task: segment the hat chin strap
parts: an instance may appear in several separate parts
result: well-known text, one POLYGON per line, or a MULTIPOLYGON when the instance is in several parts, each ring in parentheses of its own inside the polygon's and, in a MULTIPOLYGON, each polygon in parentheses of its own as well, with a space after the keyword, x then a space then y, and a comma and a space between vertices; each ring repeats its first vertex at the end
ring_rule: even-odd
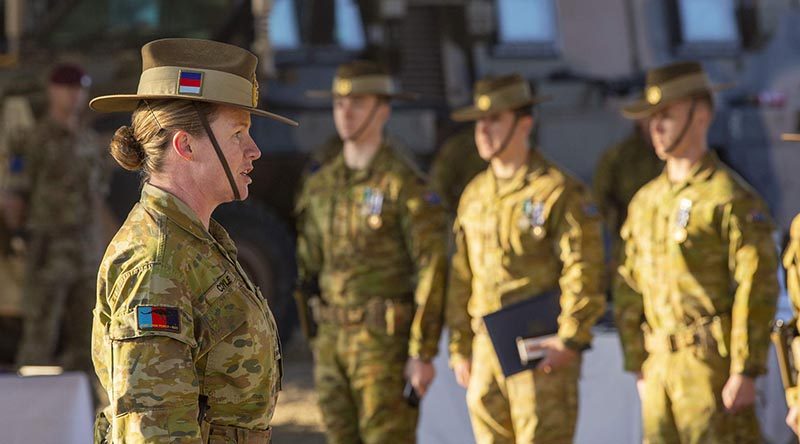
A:
POLYGON ((377 113, 378 109, 380 105, 380 99, 376 99, 376 101, 363 123, 348 137, 343 140, 349 142, 353 142, 363 135, 363 134, 370 125, 374 119, 377 113))
POLYGON ((192 102, 201 123, 204 128, 221 163, 234 195, 234 200, 241 201, 241 197, 229 166, 211 128, 206 115, 201 111, 196 102, 192 102))
POLYGON ((510 129, 497 152, 492 155, 490 160, 495 158, 502 154, 509 146, 516 129, 518 125, 520 119, 520 115, 515 115, 514 120, 510 129))
POLYGON ((685 137, 693 120, 697 103, 697 99, 693 97, 687 118, 685 123, 681 132, 674 142, 663 151, 666 153, 670 153, 674 151, 682 141, 685 137))

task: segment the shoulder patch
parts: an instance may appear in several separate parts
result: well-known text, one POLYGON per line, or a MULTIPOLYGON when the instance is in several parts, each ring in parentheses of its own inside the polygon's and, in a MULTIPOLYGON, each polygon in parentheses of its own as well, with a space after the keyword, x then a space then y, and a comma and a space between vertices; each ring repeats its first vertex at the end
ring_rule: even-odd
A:
POLYGON ((144 305, 136 306, 137 324, 138 331, 159 331, 180 332, 180 311, 175 307, 144 305))
POLYGON ((433 205, 439 205, 442 203, 441 198, 436 192, 432 191, 427 191, 424 195, 424 199, 428 204, 433 205))
POLYGON ((753 223, 762 223, 767 221, 768 219, 765 213, 759 210, 754 209, 750 211, 747 216, 747 221, 753 223))
POLYGON ((586 216, 594 218, 599 216, 599 211, 597 207, 594 203, 588 202, 583 204, 583 211, 586 216))

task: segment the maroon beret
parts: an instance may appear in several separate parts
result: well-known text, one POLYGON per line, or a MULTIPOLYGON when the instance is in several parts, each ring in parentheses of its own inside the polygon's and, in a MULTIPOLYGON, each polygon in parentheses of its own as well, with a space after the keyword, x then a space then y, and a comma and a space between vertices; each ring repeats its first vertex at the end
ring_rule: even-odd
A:
POLYGON ((91 78, 79 65, 71 63, 61 63, 52 68, 49 79, 50 83, 68 86, 75 86, 87 88, 91 85, 91 78))

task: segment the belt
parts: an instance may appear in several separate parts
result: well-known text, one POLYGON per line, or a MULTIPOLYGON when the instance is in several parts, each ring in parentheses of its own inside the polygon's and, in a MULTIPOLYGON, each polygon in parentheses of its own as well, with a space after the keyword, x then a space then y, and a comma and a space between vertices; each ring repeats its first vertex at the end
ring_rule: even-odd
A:
POLYGON ((204 443, 215 444, 270 444, 272 433, 271 427, 265 430, 256 430, 248 429, 232 426, 213 424, 203 421, 201 425, 201 432, 204 443))
POLYGON ((413 313, 413 305, 408 302, 401 302, 389 299, 371 298, 366 304, 359 306, 332 306, 315 303, 312 308, 316 322, 322 324, 332 324, 340 326, 357 326, 364 325, 381 329, 385 328, 387 333, 391 335, 399 331, 409 331, 413 313))
POLYGON ((723 324, 723 317, 715 316, 711 317, 705 317, 689 325, 672 332, 666 332, 650 329, 647 324, 643 324, 645 347, 649 353, 658 352, 668 352, 673 353, 686 348, 697 346, 710 346, 715 345, 722 356, 727 356, 725 328, 723 324))

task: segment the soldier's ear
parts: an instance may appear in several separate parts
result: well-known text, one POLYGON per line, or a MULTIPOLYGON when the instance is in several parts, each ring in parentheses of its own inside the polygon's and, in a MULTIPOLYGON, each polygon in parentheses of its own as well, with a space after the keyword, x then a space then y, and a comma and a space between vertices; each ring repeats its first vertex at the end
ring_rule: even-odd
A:
POLYGON ((192 139, 187 132, 182 130, 176 131, 171 140, 172 148, 180 157, 186 160, 192 160, 193 156, 192 148, 190 143, 192 139))

